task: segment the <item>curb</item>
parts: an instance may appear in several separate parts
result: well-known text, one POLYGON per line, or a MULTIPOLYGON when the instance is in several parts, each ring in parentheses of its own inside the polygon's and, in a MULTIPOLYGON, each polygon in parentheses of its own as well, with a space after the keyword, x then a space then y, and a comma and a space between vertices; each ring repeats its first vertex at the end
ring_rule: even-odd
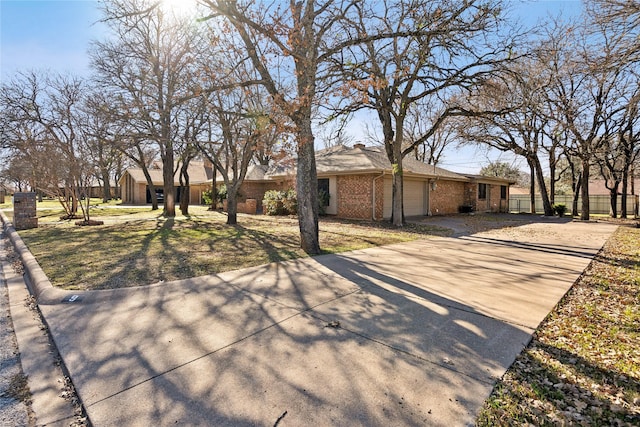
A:
MULTIPOLYGON (((9 309, 14 327, 14 331, 18 344, 20 363, 31 393, 31 407, 34 413, 36 426, 47 426, 64 427, 76 424, 78 414, 72 403, 62 396, 69 394, 65 387, 65 376, 63 363, 58 354, 55 343, 48 331, 47 327, 43 325, 44 319, 38 308, 34 308, 28 303, 33 291, 26 281, 27 276, 37 278, 40 296, 49 291, 47 284, 55 292, 49 280, 43 281, 44 273, 10 223, 2 210, 0 210, 0 218, 3 223, 3 230, 9 238, 24 265, 25 273, 22 277, 14 272, 12 268, 3 262, 0 266, 0 276, 5 280, 9 296, 9 309), (20 251, 16 246, 20 244, 20 251)), ((3 243, 0 247, 5 248, 3 243)))
POLYGON ((16 231, 12 223, 5 214, 4 211, 0 210, 0 220, 2 221, 4 231, 9 237, 13 245, 14 249, 19 256, 24 266, 25 272, 25 282, 30 293, 35 297, 38 304, 48 304, 60 302, 68 293, 59 289, 53 287, 53 286, 35 258, 31 253, 26 245, 16 231))

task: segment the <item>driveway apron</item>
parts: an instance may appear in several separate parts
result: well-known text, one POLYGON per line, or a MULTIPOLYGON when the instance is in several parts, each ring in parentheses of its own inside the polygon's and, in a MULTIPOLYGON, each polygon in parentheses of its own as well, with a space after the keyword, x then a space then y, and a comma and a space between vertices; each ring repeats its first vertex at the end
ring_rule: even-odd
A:
POLYGON ((63 298, 41 302, 41 309, 93 426, 204 425, 263 426, 337 425, 350 426, 427 425, 471 425, 493 386, 530 339, 534 330, 580 275, 616 227, 607 224, 547 221, 454 238, 435 238, 335 255, 326 255, 151 286, 107 291, 67 292, 63 298))

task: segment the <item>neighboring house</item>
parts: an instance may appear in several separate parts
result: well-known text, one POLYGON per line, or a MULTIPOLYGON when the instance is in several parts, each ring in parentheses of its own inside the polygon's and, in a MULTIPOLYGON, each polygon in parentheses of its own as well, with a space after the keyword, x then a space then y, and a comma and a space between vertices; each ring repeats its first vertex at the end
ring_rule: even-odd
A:
MULTIPOLYGON (((102 198, 104 194, 103 193, 103 185, 98 179, 94 177, 89 184, 89 194, 91 198, 102 198)), ((117 193, 119 189, 116 185, 116 181, 110 181, 110 192, 112 198, 119 198, 117 193)))
MULTIPOLYGON (((151 196, 142 168, 128 168, 121 177, 119 181, 122 203, 129 204, 139 205, 151 203, 151 196)), ((211 189, 212 170, 211 166, 202 161, 191 161, 188 168, 188 172, 190 180, 190 204, 203 204, 202 194, 211 189)), ((149 173, 160 202, 163 198, 163 179, 161 166, 158 162, 149 168, 149 173)), ((176 190, 176 202, 179 202, 182 191, 179 182, 179 168, 174 177, 174 183, 176 190)))
MULTIPOLYGON (((350 219, 390 219, 392 210, 392 168, 383 148, 357 144, 353 147, 337 146, 316 152, 316 163, 319 189, 329 193, 329 203, 326 207, 327 214, 350 219)), ((461 211, 506 212, 508 208, 509 185, 513 183, 506 179, 473 175, 462 175, 406 157, 403 162, 404 178, 404 216, 419 216, 457 213, 461 211)), ((248 199, 256 199, 260 213, 265 192, 269 190, 284 190, 295 187, 295 162, 288 160, 272 167, 251 165, 239 192, 239 203, 243 203, 248 199)), ((146 181, 140 169, 128 169, 120 181, 123 203, 143 204, 151 202, 147 194, 146 181)), ((202 203, 198 194, 209 189, 212 183, 210 172, 191 175, 191 203, 202 203)), ((160 190, 162 185, 162 174, 159 168, 150 171, 160 190)), ((203 163, 192 162, 194 169, 196 164, 201 171, 205 169, 203 163)), ((218 185, 223 182, 218 174, 216 181, 218 185)))
MULTIPOLYGON (((594 179, 589 181, 589 195, 610 195, 610 190, 606 188, 606 183, 604 179, 594 179)), ((638 194, 640 191, 640 178, 636 178, 633 183, 630 178, 628 185, 627 194, 638 194)), ((622 184, 620 184, 617 192, 620 196, 623 190, 622 188, 622 184)))
MULTIPOLYGON (((589 195, 591 196, 610 195, 610 190, 606 188, 605 180, 601 178, 589 180, 589 195)), ((630 179, 628 184, 627 194, 631 195, 633 194, 637 195, 640 191, 640 178, 636 178, 633 183, 630 179)), ((529 187, 521 187, 513 186, 509 188, 511 196, 518 195, 529 195, 530 191, 529 187)), ((620 184, 618 188, 618 194, 622 195, 622 185, 620 184)), ((536 194, 539 195, 537 183, 536 185, 536 194)))

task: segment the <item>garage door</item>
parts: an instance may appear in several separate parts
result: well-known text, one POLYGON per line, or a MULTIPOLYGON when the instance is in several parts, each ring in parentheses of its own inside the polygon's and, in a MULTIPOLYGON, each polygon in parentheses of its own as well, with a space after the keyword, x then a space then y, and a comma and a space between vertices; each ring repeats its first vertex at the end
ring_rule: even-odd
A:
POLYGON ((405 216, 415 216, 424 215, 424 193, 425 183, 422 181, 416 181, 404 180, 404 208, 405 216))
MULTIPOLYGON (((405 216, 418 216, 426 214, 425 207, 425 194, 426 186, 424 181, 409 180, 405 179, 404 182, 404 208, 405 216)), ((384 187, 384 204, 383 215, 385 219, 391 218, 392 206, 392 183, 391 178, 385 178, 384 187)))

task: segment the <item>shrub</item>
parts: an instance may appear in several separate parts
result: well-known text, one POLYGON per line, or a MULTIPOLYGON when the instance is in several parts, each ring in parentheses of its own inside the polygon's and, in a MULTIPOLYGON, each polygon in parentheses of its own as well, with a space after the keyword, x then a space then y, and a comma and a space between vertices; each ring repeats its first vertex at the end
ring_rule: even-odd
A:
POLYGON ((565 204, 555 204, 554 203, 553 208, 554 213, 560 217, 563 217, 567 210, 567 208, 565 204))
MULTIPOLYGON (((222 203, 227 197, 227 189, 225 184, 223 184, 218 187, 217 188, 217 199, 219 203, 222 203)), ((239 194, 236 195, 239 196, 239 194)))
POLYGON ((291 189, 286 191, 271 190, 266 192, 263 199, 263 210, 266 215, 293 215, 297 214, 297 200, 295 191, 291 189))
POLYGON ((284 192, 282 201, 284 210, 286 215, 297 215, 297 195, 294 189, 290 189, 284 192))
POLYGON ((202 194, 203 204, 206 205, 211 205, 212 201, 212 195, 211 197, 212 191, 210 190, 206 191, 205 190, 202 194))
MULTIPOLYGON (((227 191, 226 187, 223 183, 222 185, 216 188, 217 203, 220 204, 227 198, 227 191)), ((202 193, 202 196, 204 205, 211 205, 212 201, 212 190, 207 190, 202 193)))
MULTIPOLYGON (((263 199, 263 210, 266 215, 297 215, 297 195, 294 189, 288 189, 290 190, 283 191, 271 190, 266 192, 263 199)), ((330 195, 326 191, 321 190, 318 195, 319 215, 326 215, 326 208, 329 204, 330 195)))

